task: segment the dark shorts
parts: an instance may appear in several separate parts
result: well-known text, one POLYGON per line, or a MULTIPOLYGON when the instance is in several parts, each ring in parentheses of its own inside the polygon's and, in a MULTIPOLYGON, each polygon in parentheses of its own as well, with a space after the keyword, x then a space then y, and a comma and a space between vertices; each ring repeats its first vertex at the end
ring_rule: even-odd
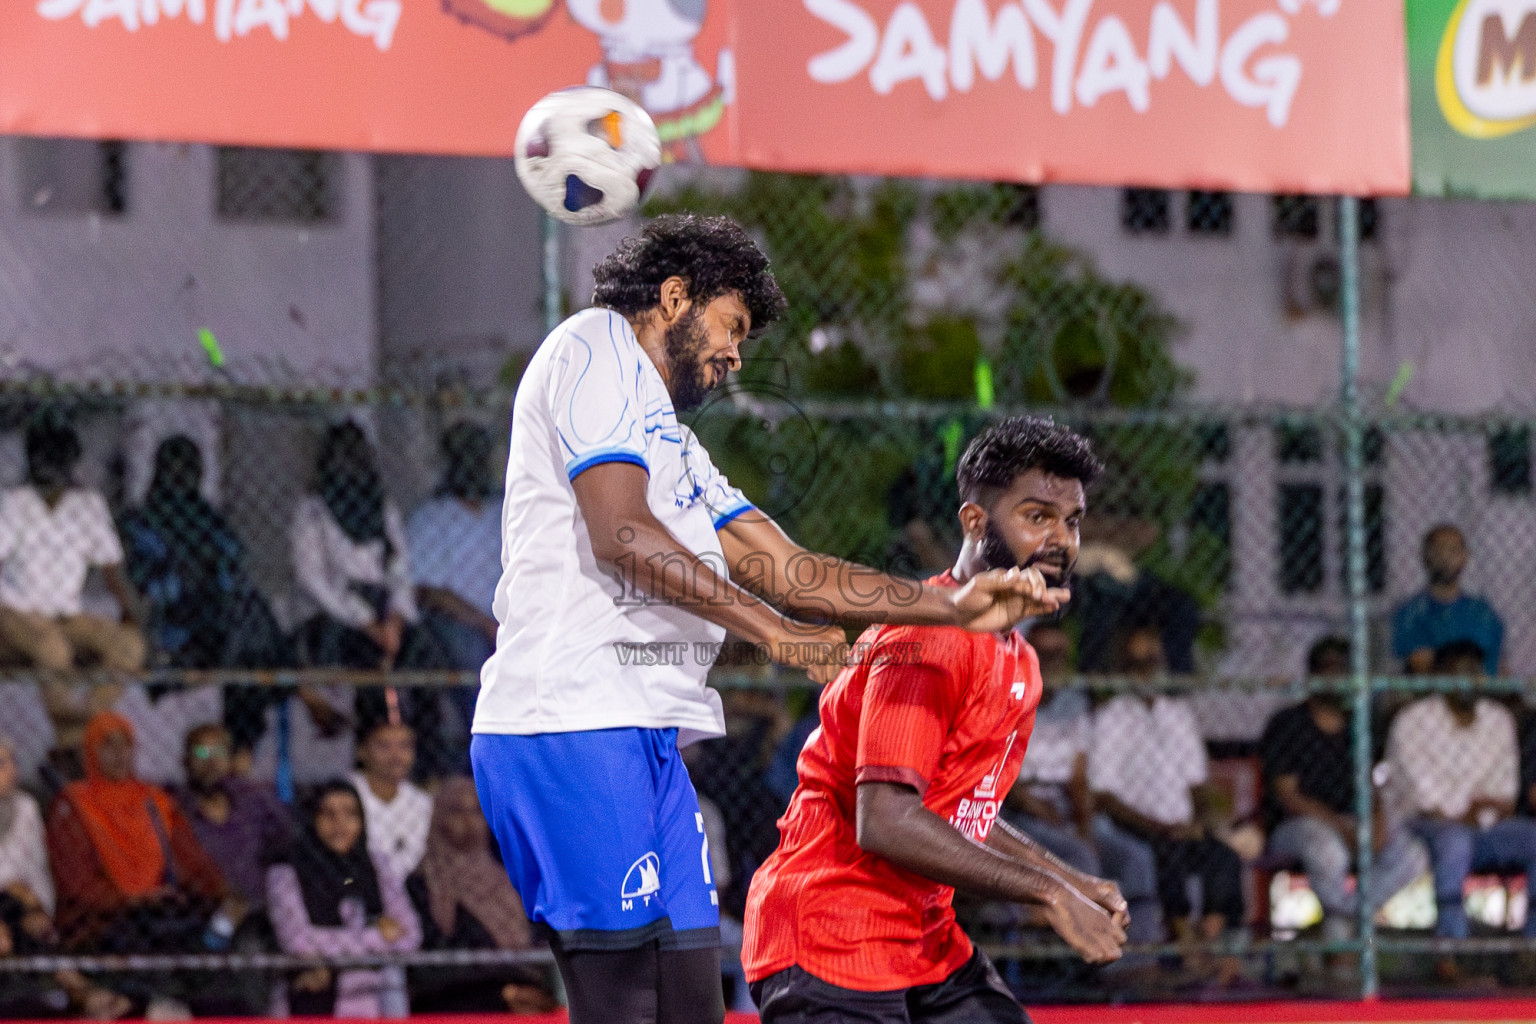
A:
POLYGON ((758 1006, 763 1024, 832 1024, 836 1022, 864 1022, 868 1024, 959 1024, 976 1021, 985 1024, 1031 1024, 1028 1014, 1007 989, 989 960, 977 949, 970 960, 942 982, 893 991, 869 992, 846 989, 824 982, 796 965, 751 984, 751 993, 758 1006))

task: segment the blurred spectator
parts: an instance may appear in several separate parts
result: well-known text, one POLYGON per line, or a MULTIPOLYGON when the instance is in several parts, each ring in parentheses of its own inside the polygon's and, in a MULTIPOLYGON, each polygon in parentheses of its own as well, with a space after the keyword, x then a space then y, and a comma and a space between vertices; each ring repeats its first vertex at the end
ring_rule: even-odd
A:
MULTIPOLYGON (((192 438, 178 434, 163 441, 156 451, 152 479, 142 505, 123 516, 120 526, 126 547, 128 574, 147 604, 147 630, 157 659, 175 668, 284 668, 296 663, 291 643, 283 634, 269 606, 247 573, 245 547, 220 512, 201 493, 204 473, 203 454, 192 438)), ((255 744, 271 689, 244 686, 226 687, 225 720, 241 750, 248 750, 255 744)))
POLYGON ((171 788, 185 784, 183 749, 185 737, 192 728, 207 722, 221 720, 224 716, 223 687, 211 684, 158 683, 131 683, 123 687, 122 695, 112 709, 130 721, 136 736, 144 738, 144 742, 136 744, 134 774, 137 779, 164 788, 171 788))
MULTIPOLYGON (((421 947, 421 924, 400 881, 383 858, 370 856, 362 806, 352 785, 335 779, 317 791, 303 828, 286 861, 273 865, 267 873, 268 910, 282 951, 290 954, 336 956, 411 952, 421 947)), ((397 967, 345 969, 318 967, 300 971, 278 991, 272 1016, 300 1015, 360 1018, 405 1017, 409 1011, 403 971, 397 967)))
MULTIPOLYGON (((491 856, 490 835, 472 780, 463 776, 446 780, 436 795, 425 855, 418 871, 407 879, 406 888, 421 921, 425 950, 528 950, 534 946, 532 928, 525 909, 501 864, 491 856)), ((411 1008, 414 1013, 549 1013, 557 1005, 536 968, 486 965, 482 966, 413 968, 410 973, 411 1008)))
MULTIPOLYGON (((439 441, 446 469, 434 497, 418 508, 409 520, 407 534, 412 554, 417 600, 423 612, 423 624, 442 652, 446 667, 477 672, 494 651, 498 624, 490 612, 501 573, 502 524, 501 486, 492 468, 492 439, 486 428, 460 421, 447 429, 439 441)), ((469 731, 479 688, 467 686, 454 689, 445 695, 457 710, 456 720, 445 721, 442 736, 436 738, 462 770, 467 770, 469 731)))
POLYGON ((375 726, 365 735, 357 753, 361 771, 353 774, 352 781, 360 797, 367 826, 369 848, 375 857, 387 862, 396 878, 404 879, 419 866, 426 849, 432 814, 433 797, 409 781, 415 761, 416 740, 413 730, 404 724, 383 723, 375 726))
MULTIPOLYGON (((58 937, 54 926, 55 892, 49 869, 42 818, 35 800, 19 788, 19 772, 12 743, 0 737, 0 957, 55 954, 58 937)), ((96 1019, 117 1019, 132 1010, 127 997, 91 983, 82 975, 73 970, 56 972, 51 979, 77 1013, 96 1019)), ((40 979, 10 975, 0 996, 0 1014, 10 1017, 51 1015, 54 1008, 40 979)))
MULTIPOLYGON (((408 546, 399 509, 387 498, 372 448, 360 426, 350 421, 329 427, 322 439, 311 493, 301 501, 292 523, 291 542, 293 566, 301 603, 316 609, 300 629, 301 652, 309 665, 374 670, 440 667, 442 660, 429 636, 415 626, 420 618, 414 595, 408 546)), ((359 734, 388 717, 385 694, 375 689, 358 689, 356 699, 359 734)), ((426 733, 436 732, 435 691, 427 691, 418 710, 410 693, 400 693, 403 714, 426 733)))
POLYGON ((1180 675, 1194 672, 1193 647, 1200 622, 1200 608, 1194 599, 1182 590, 1141 568, 1137 563, 1159 540, 1159 526, 1150 520, 1130 517, 1095 516, 1085 521, 1083 540, 1076 568, 1072 607, 1081 624, 1078 665, 1084 673, 1102 673, 1112 670, 1115 638, 1145 627, 1157 630, 1167 670, 1180 675))
MULTIPOLYGON (((1528 896, 1536 889, 1536 821, 1513 815, 1519 787, 1519 758, 1514 717, 1504 705, 1475 693, 1455 693, 1428 695, 1403 709, 1389 731, 1388 748, 1391 782, 1402 810, 1411 817, 1411 826, 1428 846, 1433 868, 1438 913, 1436 936, 1462 939, 1470 934, 1463 899, 1464 882, 1471 872, 1511 869, 1526 873, 1528 896)), ((1469 641, 1460 641, 1440 647, 1430 667, 1436 674, 1481 677, 1486 661, 1485 652, 1469 641)), ((1523 934, 1536 937, 1536 913, 1528 916, 1523 934)))
POLYGON ((148 605, 148 629, 158 656, 172 667, 197 669, 223 667, 271 668, 291 666, 292 656, 271 611, 247 574, 245 547, 224 518, 202 494, 203 457, 195 442, 181 434, 163 441, 156 452, 152 481, 142 505, 123 516, 121 527, 126 544, 128 573, 148 605))
MULTIPOLYGON (((97 491, 75 486, 72 478, 82 450, 75 430, 60 419, 44 416, 29 425, 26 432, 27 483, 0 493, 0 655, 55 672, 65 672, 81 664, 95 663, 112 671, 136 671, 145 665, 145 643, 136 626, 139 600, 122 569, 123 551, 104 497, 97 491), (124 615, 121 623, 83 613, 81 597, 90 568, 99 566, 124 615)), ((78 775, 77 753, 85 723, 95 711, 110 709, 120 694, 115 686, 88 687, 52 677, 43 681, 44 697, 55 726, 57 745, 66 753, 65 774, 78 775)))
POLYGON ((1116 827, 1107 816, 1096 815, 1087 770, 1093 725, 1087 692, 1062 688, 1070 671, 1070 637, 1058 626, 1042 622, 1029 629, 1028 638, 1038 657, 1046 695, 1036 714, 1035 725, 1018 779, 1006 800, 1005 818, 1054 854, 1083 873, 1116 881, 1130 906, 1131 924, 1128 934, 1132 942, 1157 942, 1163 938, 1161 907, 1158 902, 1156 863, 1150 846, 1116 827))
POLYGON ((1465 536, 1453 525, 1439 524, 1425 534, 1422 553, 1427 583, 1426 589, 1403 603, 1394 613, 1392 625, 1392 651, 1409 674, 1429 673, 1438 649, 1457 640, 1475 643, 1484 653, 1484 671, 1491 676, 1499 673, 1504 629, 1501 619, 1485 599, 1463 593, 1460 581, 1469 559, 1465 536))
POLYGON ((114 953, 163 953, 205 950, 211 928, 227 937, 242 909, 225 898, 225 882, 168 793, 133 778, 134 734, 129 720, 108 711, 93 717, 86 727, 83 748, 85 780, 68 784, 51 809, 47 827, 47 841, 58 893, 58 927, 66 948, 114 953))
POLYGON ((19 773, 14 744, 0 736, 0 900, 8 896, 26 910, 39 910, 51 918, 55 908, 55 890, 50 872, 41 813, 33 797, 19 788, 19 773))
MULTIPOLYGON (((1196 789, 1208 781, 1208 761, 1192 711, 1186 698, 1149 691, 1115 696, 1095 713, 1088 767, 1089 784, 1099 806, 1116 824, 1151 845, 1156 859, 1159 897, 1176 939, 1217 938, 1224 929, 1241 929, 1245 920, 1240 858, 1229 846, 1212 836, 1196 814, 1196 789), (1198 875, 1203 885, 1203 916, 1194 922, 1186 878, 1198 875)), ((1164 669, 1158 629, 1147 625, 1123 636, 1115 666, 1121 673, 1150 680, 1164 669)), ((1220 985, 1237 981, 1239 965, 1235 958, 1224 958, 1214 976, 1220 985)))
MULTIPOLYGON (((274 784, 281 799, 291 803, 299 787, 313 786, 350 773, 356 763, 356 740, 353 727, 356 698, 352 686, 333 684, 301 686, 293 694, 268 706, 250 763, 249 777, 274 784)), ((241 756, 237 750, 237 766, 241 756)))
POLYGON ((727 736, 688 745, 681 753, 701 800, 712 801, 722 817, 726 839, 725 850, 730 855, 729 885, 717 886, 722 914, 729 914, 740 920, 744 915, 746 896, 752 875, 778 845, 779 835, 776 823, 783 806, 764 781, 771 759, 795 724, 784 701, 773 695, 733 688, 721 694, 726 721, 727 736))
MULTIPOLYGON (((1340 694, 1312 692, 1302 704, 1280 711, 1269 721, 1260 744, 1272 831, 1267 849, 1275 859, 1300 863, 1324 911, 1324 936, 1331 940, 1349 938, 1359 915, 1358 893, 1348 883, 1357 843, 1356 793, 1351 720, 1340 694)), ((1423 874, 1430 864, 1421 844, 1402 826, 1386 829, 1379 813, 1375 825, 1374 866, 1368 903, 1372 911, 1379 910, 1389 898, 1423 874)), ((1315 677, 1343 677, 1349 670, 1349 645, 1343 638, 1329 637, 1318 641, 1308 654, 1308 674, 1315 677)))
POLYGON ((177 794, 179 806, 204 850, 217 862, 231 891, 253 911, 265 910, 265 873, 268 866, 284 856, 293 839, 293 823, 288 810, 267 787, 235 776, 232 771, 232 742, 228 731, 219 724, 204 724, 188 732, 185 743, 186 787, 177 794))
POLYGON ((425 614, 426 625, 438 636, 452 668, 478 670, 494 650, 497 625, 490 609, 501 574, 501 489, 491 466, 492 444, 489 432, 477 425, 461 421, 445 431, 439 444, 446 464, 443 479, 433 498, 417 509, 410 519, 407 535, 411 547, 417 599, 425 614))

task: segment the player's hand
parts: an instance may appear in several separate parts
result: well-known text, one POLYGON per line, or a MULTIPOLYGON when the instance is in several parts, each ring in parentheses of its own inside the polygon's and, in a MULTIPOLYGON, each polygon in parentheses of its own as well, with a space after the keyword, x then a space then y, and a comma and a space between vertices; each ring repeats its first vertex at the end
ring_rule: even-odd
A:
POLYGON ((794 629, 781 631, 770 644, 770 658, 786 668, 804 670, 813 683, 824 685, 832 681, 845 665, 849 648, 844 631, 836 626, 817 627, 798 623, 794 629))
POLYGON ((1119 959, 1127 937, 1123 928, 1098 905, 1069 888, 1054 904, 1046 908, 1045 915, 1052 929, 1089 963, 1096 964, 1112 962, 1119 959))
POLYGON ((969 630, 979 632, 1000 632, 1008 630, 1024 618, 1055 613, 1070 600, 1070 590, 1063 587, 1050 587, 1039 570, 1032 568, 1015 568, 1006 570, 990 570, 973 578, 962 587, 947 593, 958 614, 958 624, 969 630))
POLYGON ((1097 878, 1087 878, 1081 888, 1082 892, 1108 913, 1114 922, 1123 929, 1127 928, 1130 922, 1128 904, 1115 881, 1097 878))
POLYGON ((404 930, 400 924, 388 916, 383 916, 378 919, 376 926, 381 936, 388 943, 394 943, 400 940, 404 935, 404 930))

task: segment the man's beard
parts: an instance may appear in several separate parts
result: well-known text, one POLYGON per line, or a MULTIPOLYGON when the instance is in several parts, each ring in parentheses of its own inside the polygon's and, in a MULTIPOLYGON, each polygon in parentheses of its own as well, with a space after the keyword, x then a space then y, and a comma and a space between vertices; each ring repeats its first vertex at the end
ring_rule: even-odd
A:
POLYGON ((705 368, 710 365, 701 357, 709 341, 700 310, 694 309, 666 329, 664 339, 670 373, 669 390, 675 410, 679 412, 687 412, 699 408, 712 390, 724 380, 724 367, 722 363, 716 384, 709 383, 705 368))
POLYGON ((1055 587, 1064 586, 1069 578, 1071 566, 1066 560, 1066 553, 1043 548, 1021 564, 990 517, 985 527, 979 552, 989 569, 1004 569, 1036 567, 1041 571, 1049 585, 1055 587))

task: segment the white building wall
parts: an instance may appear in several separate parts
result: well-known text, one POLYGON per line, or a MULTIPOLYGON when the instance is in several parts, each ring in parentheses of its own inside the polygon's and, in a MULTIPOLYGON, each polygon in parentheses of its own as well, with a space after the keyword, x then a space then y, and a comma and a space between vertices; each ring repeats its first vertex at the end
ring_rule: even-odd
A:
POLYGON ((133 144, 128 148, 128 211, 121 216, 33 210, 22 194, 18 139, 0 139, 0 369, 12 374, 29 367, 74 378, 181 379, 210 372, 196 332, 203 327, 213 330, 228 358, 227 371, 238 380, 262 380, 291 369, 292 383, 355 386, 371 383, 375 366, 372 187, 368 157, 341 156, 340 215, 331 223, 303 225, 225 222, 215 218, 215 151, 209 147, 168 144, 133 144))

